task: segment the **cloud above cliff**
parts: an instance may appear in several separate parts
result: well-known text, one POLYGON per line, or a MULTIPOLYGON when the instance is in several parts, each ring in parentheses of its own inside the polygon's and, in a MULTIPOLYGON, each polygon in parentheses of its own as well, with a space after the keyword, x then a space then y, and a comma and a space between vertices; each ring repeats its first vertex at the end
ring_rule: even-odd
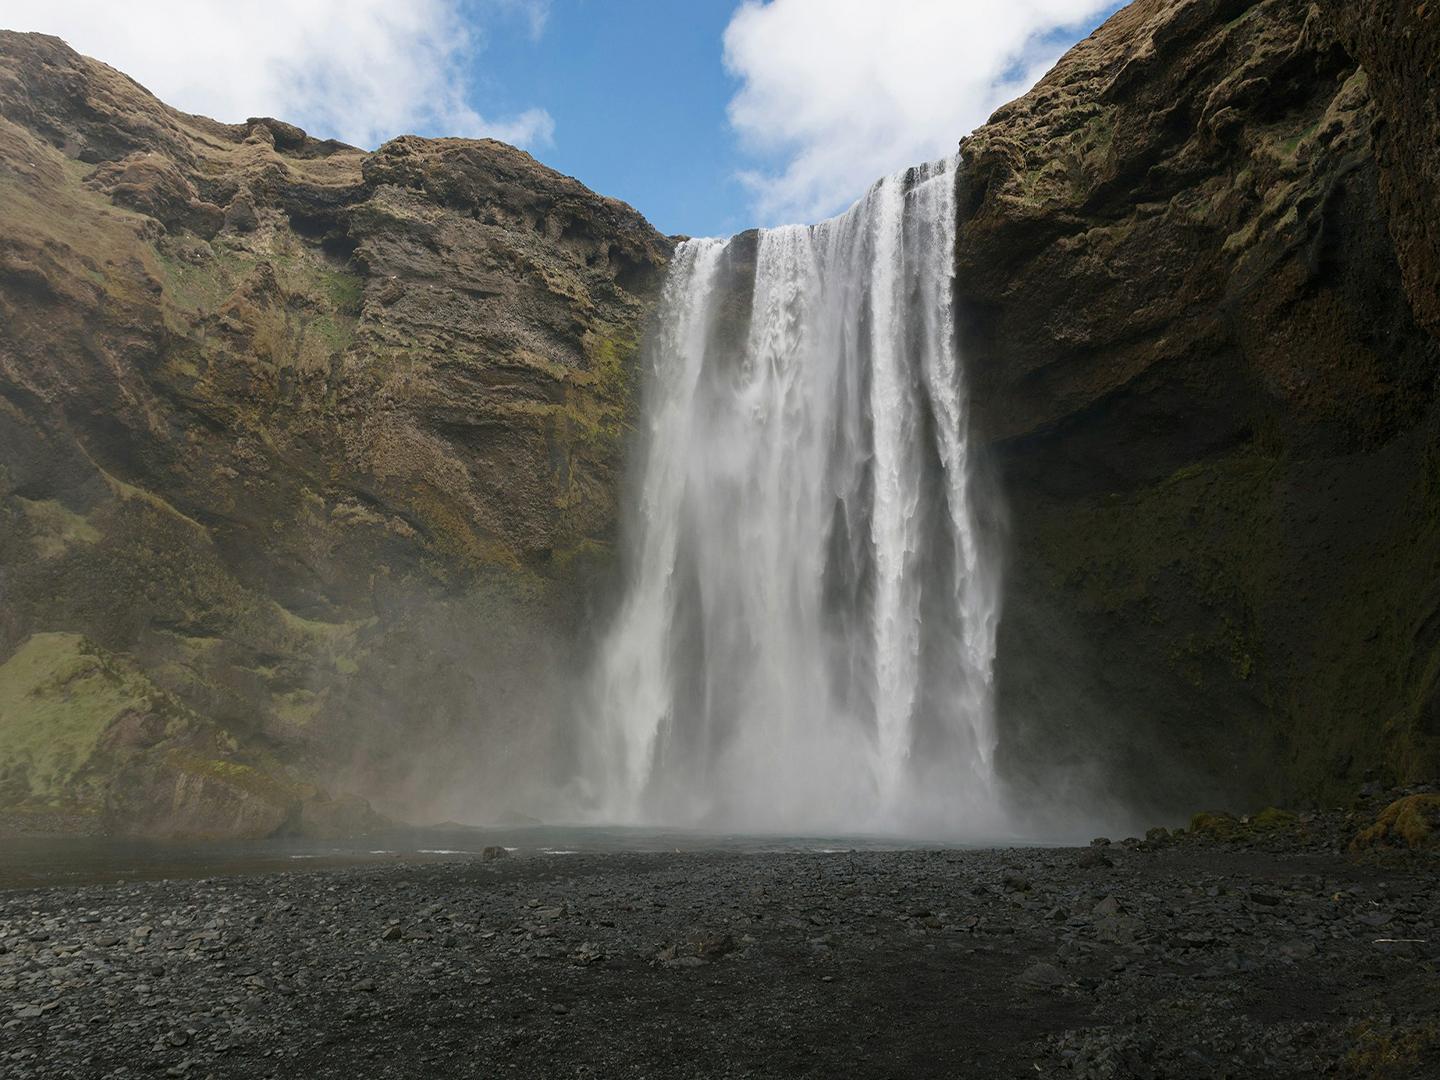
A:
POLYGON ((752 190, 756 212, 766 222, 812 220, 840 211, 874 180, 911 164, 952 154, 959 139, 983 122, 994 109, 1032 85, 1086 26, 1117 6, 1114 0, 1006 0, 1002 4, 969 0, 745 0, 723 34, 725 65, 742 83, 729 105, 729 119, 747 151, 767 164, 740 176, 752 190))
POLYGON ((393 136, 412 131, 499 139, 534 149, 550 143, 555 125, 544 108, 526 108, 507 115, 483 115, 470 102, 469 66, 484 45, 485 26, 499 20, 518 20, 533 38, 544 32, 549 0, 250 0, 244 4, 226 0, 6 0, 0 13, 4 28, 47 32, 134 77, 164 101, 179 108, 232 122, 267 114, 298 124, 312 132, 370 148, 393 136))

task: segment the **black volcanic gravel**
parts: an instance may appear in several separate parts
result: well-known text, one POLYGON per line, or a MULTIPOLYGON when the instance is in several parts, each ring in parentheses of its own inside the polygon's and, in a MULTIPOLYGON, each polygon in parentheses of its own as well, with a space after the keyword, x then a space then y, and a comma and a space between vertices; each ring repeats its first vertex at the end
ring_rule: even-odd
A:
POLYGON ((741 853, 538 855, 218 878, 0 892, 0 1077, 896 1077, 1183 1077, 1440 1076, 1440 907, 1434 858, 1375 865, 1332 852, 1241 850, 1208 843, 1129 844, 1084 849, 758 854, 741 853))

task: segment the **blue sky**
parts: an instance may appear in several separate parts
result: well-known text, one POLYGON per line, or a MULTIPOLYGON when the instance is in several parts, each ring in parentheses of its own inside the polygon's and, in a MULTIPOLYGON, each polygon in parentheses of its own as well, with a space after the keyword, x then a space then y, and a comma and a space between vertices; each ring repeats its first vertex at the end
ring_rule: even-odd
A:
POLYGON ((662 231, 699 235, 735 232, 750 225, 748 194, 735 175, 741 159, 725 108, 738 83, 722 66, 721 38, 735 6, 734 0, 576 0, 553 7, 537 40, 515 19, 497 24, 473 64, 476 91, 498 115, 539 104, 554 120, 553 142, 531 149, 545 164, 581 179, 587 186, 635 205, 662 231))
MULTIPOLYGON (((495 21, 473 64, 474 90, 491 112, 503 115, 537 104, 555 121, 552 142, 531 149, 547 165, 577 177, 593 189, 632 203, 665 233, 727 235, 758 223, 753 193, 739 177, 746 171, 782 162, 785 153, 752 152, 727 120, 727 107, 741 85, 741 78, 725 69, 722 40, 738 4, 731 0, 562 0, 551 7, 538 37, 522 17, 495 21)), ((1085 36, 1122 5, 1112 2, 1077 24, 1036 35, 1035 44, 1051 59, 1085 36)), ((1005 68, 1004 78, 1028 85, 1025 59, 1019 59, 1005 68)), ((968 132, 956 129, 945 137, 952 143, 968 132)))
POLYGON ((398 134, 492 136, 523 146, 541 161, 637 208, 664 232, 717 235, 784 221, 813 220, 839 212, 883 174, 953 152, 958 140, 1000 104, 1028 88, 1062 53, 1120 6, 1111 0, 247 0, 241 19, 232 0, 0 0, 0 27, 48 32, 131 75, 173 106, 231 122, 268 114, 369 149, 398 134))

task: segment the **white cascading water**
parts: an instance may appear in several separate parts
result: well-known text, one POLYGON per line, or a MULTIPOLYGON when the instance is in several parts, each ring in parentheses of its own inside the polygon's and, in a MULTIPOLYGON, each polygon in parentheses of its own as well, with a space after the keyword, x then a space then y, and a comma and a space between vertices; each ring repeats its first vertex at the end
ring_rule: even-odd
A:
POLYGON ((647 438, 640 461, 639 496, 626 540, 627 592, 600 649, 594 676, 586 787, 593 817, 610 821, 786 832, 918 832, 979 835, 994 828, 992 685, 997 580, 980 535, 970 470, 965 395, 953 314, 956 162, 953 158, 883 180, 847 213, 819 225, 776 228, 727 240, 691 240, 678 248, 663 295, 644 405, 647 438), (753 294, 735 287, 753 254, 753 294))

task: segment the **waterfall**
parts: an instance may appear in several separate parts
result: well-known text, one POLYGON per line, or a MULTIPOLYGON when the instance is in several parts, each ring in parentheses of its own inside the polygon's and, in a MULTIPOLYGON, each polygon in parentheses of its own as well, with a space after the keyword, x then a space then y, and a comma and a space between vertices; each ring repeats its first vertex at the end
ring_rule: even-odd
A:
POLYGON ((626 593, 597 654, 585 782, 597 819, 778 831, 984 831, 994 805, 992 693, 997 578, 978 527, 953 307, 956 164, 953 158, 884 179, 847 213, 818 225, 781 227, 724 240, 690 240, 678 247, 663 294, 650 357, 636 497, 625 541, 626 593))

